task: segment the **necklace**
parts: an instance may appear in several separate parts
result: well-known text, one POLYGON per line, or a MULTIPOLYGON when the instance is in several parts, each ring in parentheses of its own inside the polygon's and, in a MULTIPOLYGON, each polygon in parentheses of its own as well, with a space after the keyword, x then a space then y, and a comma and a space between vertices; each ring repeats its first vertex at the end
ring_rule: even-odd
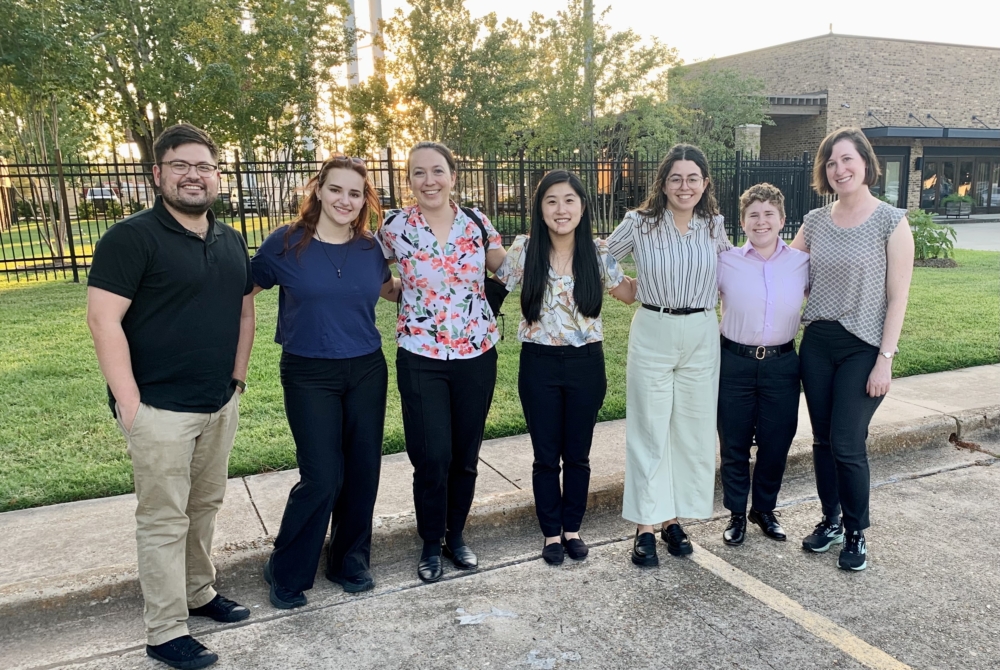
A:
POLYGON ((553 251, 550 257, 550 266, 557 275, 562 276, 572 276, 572 267, 573 255, 572 253, 562 256, 553 251))
POLYGON ((334 261, 326 247, 333 243, 327 243, 318 236, 314 234, 314 236, 321 244, 321 248, 331 264, 336 270, 338 279, 342 277, 342 269, 346 267, 346 263, 350 250, 350 241, 344 244, 345 249, 343 257, 339 266, 334 261))

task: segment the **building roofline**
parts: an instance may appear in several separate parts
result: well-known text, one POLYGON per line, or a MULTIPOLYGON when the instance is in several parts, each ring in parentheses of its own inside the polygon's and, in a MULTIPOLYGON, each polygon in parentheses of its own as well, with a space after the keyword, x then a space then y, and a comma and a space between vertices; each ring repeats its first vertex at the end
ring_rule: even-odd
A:
POLYGON ((1000 47, 994 47, 979 45, 963 44, 883 37, 854 35, 831 32, 815 36, 768 46, 725 56, 721 56, 685 64, 681 66, 698 65, 712 61, 723 61, 730 58, 763 52, 783 47, 829 38, 845 38, 878 41, 885 41, 901 43, 951 47, 982 49, 1000 52, 1000 47))

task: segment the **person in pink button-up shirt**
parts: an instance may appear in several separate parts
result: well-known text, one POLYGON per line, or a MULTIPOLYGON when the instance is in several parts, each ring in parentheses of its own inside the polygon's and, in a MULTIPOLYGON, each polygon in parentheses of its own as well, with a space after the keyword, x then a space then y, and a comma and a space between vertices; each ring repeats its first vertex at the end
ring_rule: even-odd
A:
POLYGON ((745 245, 720 253, 717 268, 718 286, 722 300, 721 345, 722 351, 718 407, 718 425, 724 505, 732 515, 723 537, 727 545, 743 544, 748 519, 773 540, 783 541, 787 538, 774 513, 789 448, 796 430, 800 387, 798 358, 793 343, 799 327, 802 303, 809 286, 809 255, 786 245, 778 236, 785 223, 783 195, 779 189, 766 183, 750 187, 740 198, 740 220, 748 239, 745 245), (752 482, 752 507, 747 515, 747 506, 751 485, 749 458, 754 437, 758 447, 752 482))

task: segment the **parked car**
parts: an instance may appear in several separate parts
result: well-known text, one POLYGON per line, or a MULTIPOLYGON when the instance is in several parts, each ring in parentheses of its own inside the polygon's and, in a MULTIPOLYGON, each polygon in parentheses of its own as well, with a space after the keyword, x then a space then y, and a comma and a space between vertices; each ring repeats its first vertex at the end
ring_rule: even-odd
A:
POLYGON ((241 214, 252 213, 264 216, 268 216, 268 205, 267 200, 254 189, 243 189, 241 201, 239 189, 231 189, 229 194, 230 204, 230 213, 234 216, 241 214))
POLYGON ((390 208, 394 206, 393 200, 390 196, 388 189, 381 187, 376 187, 375 189, 378 194, 381 206, 384 208, 390 208))
POLYGON ((109 203, 116 203, 120 204, 120 199, 113 189, 108 187, 92 187, 87 189, 84 197, 86 202, 92 204, 97 211, 104 212, 107 210, 109 203))

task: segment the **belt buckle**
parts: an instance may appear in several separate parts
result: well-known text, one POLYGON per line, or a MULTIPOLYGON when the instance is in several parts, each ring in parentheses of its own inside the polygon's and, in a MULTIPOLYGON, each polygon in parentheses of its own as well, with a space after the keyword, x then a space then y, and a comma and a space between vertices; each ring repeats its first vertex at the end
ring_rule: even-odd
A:
POLYGON ((754 356, 758 360, 763 360, 766 355, 766 346, 761 345, 756 348, 754 356))

